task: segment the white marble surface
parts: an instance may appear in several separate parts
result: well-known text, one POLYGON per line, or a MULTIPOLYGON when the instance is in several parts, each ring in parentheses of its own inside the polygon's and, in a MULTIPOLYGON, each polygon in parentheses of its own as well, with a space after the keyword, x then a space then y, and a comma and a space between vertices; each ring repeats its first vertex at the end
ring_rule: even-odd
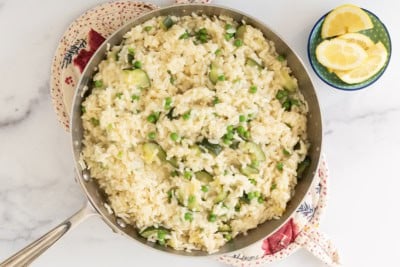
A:
MULTIPOLYGON (((320 81, 312 72, 307 60, 306 49, 307 36, 314 22, 328 10, 344 2, 337 0, 268 1, 264 0, 242 1, 216 1, 215 3, 234 7, 251 14, 260 19, 277 31, 299 54, 312 74, 319 96, 325 124, 324 147, 331 173, 330 201, 321 226, 322 230, 330 235, 340 249, 342 258, 346 266, 399 266, 398 254, 400 249, 397 205, 400 201, 400 175, 398 170, 400 142, 400 117, 399 54, 400 2, 385 0, 352 1, 374 12, 384 21, 392 35, 393 53, 389 68, 379 81, 367 89, 356 92, 344 92, 332 89, 320 81)), ((0 89, 0 261, 35 239, 78 209, 84 202, 84 197, 73 178, 73 164, 67 134, 58 123, 49 96, 50 63, 59 38, 70 22, 82 12, 100 2, 94 0, 44 1, 0 0, 0 77, 2 85, 0 89)), ((85 222, 47 251, 32 265, 37 267, 50 266, 178 266, 223 266, 209 258, 182 258, 154 251, 113 233, 102 221, 94 218, 85 222)), ((286 260, 270 266, 323 266, 307 252, 301 250, 286 260)), ((173 1, 150 1, 165 6, 173 1)))

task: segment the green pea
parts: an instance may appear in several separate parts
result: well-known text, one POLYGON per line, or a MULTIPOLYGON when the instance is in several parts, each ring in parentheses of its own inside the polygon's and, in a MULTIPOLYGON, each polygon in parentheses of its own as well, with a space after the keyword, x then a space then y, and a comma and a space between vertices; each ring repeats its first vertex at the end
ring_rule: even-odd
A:
POLYGON ((176 142, 179 141, 180 137, 176 132, 174 132, 170 134, 170 136, 171 140, 176 142))
POLYGON ((208 192, 209 190, 208 186, 206 185, 202 185, 201 187, 201 191, 204 192, 208 192))
POLYGON ((151 132, 148 134, 148 138, 151 140, 154 140, 156 137, 156 132, 151 132))
POLYGON ((240 39, 236 39, 234 42, 234 46, 239 47, 241 47, 243 45, 243 41, 240 39))
POLYGON ((249 91, 250 93, 255 94, 257 91, 257 87, 255 85, 251 85, 253 86, 250 86, 249 91))
POLYGON ((95 79, 94 84, 96 88, 100 88, 103 87, 103 81, 101 80, 96 80, 95 79))
POLYGON ((141 61, 135 61, 134 63, 134 67, 138 69, 139 69, 143 66, 142 65, 141 61))
POLYGON ((239 118, 239 122, 245 122, 246 120, 246 116, 244 115, 240 115, 239 118))
POLYGON ((217 218, 217 216, 215 214, 211 213, 208 217, 208 221, 211 222, 215 222, 217 218))
POLYGON ((188 180, 192 180, 191 179, 193 175, 192 172, 188 171, 185 171, 184 174, 184 178, 188 180))
POLYGON ((190 223, 193 219, 193 214, 189 212, 187 212, 184 214, 184 218, 186 221, 190 221, 190 223))

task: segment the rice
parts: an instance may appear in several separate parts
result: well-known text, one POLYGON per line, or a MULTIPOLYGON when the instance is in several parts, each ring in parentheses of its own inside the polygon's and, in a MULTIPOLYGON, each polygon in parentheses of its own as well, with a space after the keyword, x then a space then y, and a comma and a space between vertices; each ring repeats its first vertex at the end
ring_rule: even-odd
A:
POLYGON ((273 43, 265 38, 261 31, 249 25, 242 26, 228 16, 212 17, 193 15, 180 17, 157 17, 133 28, 125 35, 122 45, 112 47, 107 53, 107 58, 99 64, 90 95, 84 100, 82 117, 84 132, 82 157, 91 173, 108 196, 109 205, 115 215, 138 228, 141 235, 151 241, 167 245, 178 250, 204 250, 212 253, 239 234, 244 233, 267 220, 279 218, 283 213, 297 183, 297 167, 305 160, 308 148, 306 129, 307 104, 297 88, 297 83, 284 59, 277 54, 273 43))

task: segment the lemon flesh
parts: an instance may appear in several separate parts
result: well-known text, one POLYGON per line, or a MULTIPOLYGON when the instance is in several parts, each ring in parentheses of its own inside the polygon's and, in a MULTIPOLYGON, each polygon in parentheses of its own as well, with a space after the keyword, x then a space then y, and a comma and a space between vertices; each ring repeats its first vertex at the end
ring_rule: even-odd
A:
POLYGON ((336 75, 343 81, 349 84, 354 84, 362 82, 367 80, 379 72, 384 66, 387 60, 388 54, 386 49, 384 45, 380 42, 379 42, 367 50, 367 57, 360 66, 351 70, 347 71, 335 71, 336 75))
POLYGON ((326 40, 322 42, 317 46, 316 51, 316 56, 318 61, 323 65, 329 69, 338 70, 343 71, 353 69, 357 67, 364 61, 367 56, 366 51, 359 45, 355 43, 348 42, 344 40, 336 38, 331 40, 326 40))
POLYGON ((373 24, 368 14, 360 8, 356 6, 347 4, 336 8, 327 15, 322 26, 321 33, 321 38, 326 38, 345 34, 346 33, 351 33, 373 28, 373 24))
POLYGON ((362 47, 366 50, 373 46, 374 44, 374 42, 367 36, 363 34, 359 33, 348 33, 337 37, 340 39, 342 39, 350 42, 359 44, 362 47))

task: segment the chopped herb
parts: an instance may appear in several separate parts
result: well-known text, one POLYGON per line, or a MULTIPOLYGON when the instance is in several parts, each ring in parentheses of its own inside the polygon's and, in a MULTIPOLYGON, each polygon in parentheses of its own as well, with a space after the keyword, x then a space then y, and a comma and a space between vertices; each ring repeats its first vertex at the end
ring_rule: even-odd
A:
POLYGON ((186 32, 184 33, 181 35, 180 35, 179 39, 188 39, 190 36, 188 31, 184 31, 186 32))
POLYGON ((193 219, 193 214, 191 212, 187 212, 184 214, 184 218, 186 221, 190 221, 190 223, 193 219))
POLYGON ((222 146, 218 144, 214 144, 209 142, 208 139, 204 138, 198 145, 199 145, 201 149, 208 151, 214 154, 214 155, 218 155, 222 150, 222 146))
POLYGON ((176 142, 180 140, 180 136, 175 132, 174 132, 170 134, 170 137, 172 141, 176 142))
POLYGON ((234 46, 239 47, 243 45, 243 41, 240 39, 235 39, 234 44, 234 46))
POLYGON ((162 23, 163 28, 166 30, 167 30, 172 27, 175 22, 174 22, 170 16, 166 16, 168 17, 165 17, 162 23))
POLYGON ((245 131, 241 137, 246 140, 248 140, 250 137, 250 132, 249 131, 245 131))
POLYGON ((86 109, 85 106, 81 106, 81 110, 82 114, 86 113, 86 109))
POLYGON ((206 185, 202 185, 201 187, 201 191, 204 192, 208 192, 209 190, 208 186, 206 185))
POLYGON ((232 143, 229 147, 232 149, 237 149, 239 146, 240 142, 236 140, 235 140, 233 141, 232 142, 232 143))
POLYGON ((281 62, 282 62, 287 58, 283 55, 278 55, 276 59, 281 62))
POLYGON ((173 171, 169 174, 173 177, 179 176, 179 172, 176 170, 173 171))
POLYGON ((167 97, 165 100, 164 105, 164 109, 169 110, 171 107, 172 102, 172 98, 171 97, 167 97))
POLYGON ((277 163, 277 166, 276 166, 279 171, 283 171, 283 166, 284 166, 282 162, 277 163))
POLYGON ((122 150, 121 152, 120 150, 117 155, 117 157, 121 158, 123 154, 122 150))
POLYGON ((239 122, 245 122, 246 120, 246 116, 244 115, 240 115, 239 118, 239 122))
POLYGON ((123 94, 124 93, 120 92, 116 94, 116 98, 121 99, 123 95, 123 94))
POLYGON ((284 149, 282 150, 284 151, 282 151, 285 156, 290 156, 291 154, 288 150, 284 149))
POLYGON ((220 104, 220 101, 218 97, 214 97, 213 102, 214 105, 218 104, 219 102, 220 104))
POLYGON ((100 125, 100 121, 97 119, 93 117, 90 119, 90 120, 94 127, 95 126, 99 126, 100 125))
POLYGON ((304 172, 311 163, 311 158, 308 156, 306 156, 304 160, 300 163, 298 164, 297 171, 297 177, 300 178, 301 178, 304 172))
POLYGON ((255 85, 251 85, 253 86, 250 86, 249 91, 251 94, 255 94, 257 91, 257 87, 255 85))
POLYGON ((229 233, 225 233, 224 232, 223 237, 228 241, 232 240, 232 235, 229 233))
POLYGON ((172 85, 174 85, 175 81, 176 81, 176 77, 172 74, 170 70, 167 71, 170 76, 170 80, 169 80, 172 85))
POLYGON ((258 196, 258 203, 262 204, 262 202, 263 204, 265 200, 264 199, 261 195, 259 198, 258 196))
POLYGON ((150 26, 145 26, 144 29, 144 31, 148 32, 154 27, 150 26))
POLYGON ((182 115, 182 118, 185 120, 189 120, 191 115, 191 110, 190 110, 186 112, 182 115))
POLYGON ((135 100, 139 100, 140 96, 135 94, 131 96, 131 101, 134 102, 135 100))
POLYGON ((175 107, 172 107, 169 111, 166 116, 167 116, 168 119, 172 120, 177 118, 179 118, 173 115, 175 107))
POLYGON ((95 79, 94 84, 96 88, 100 88, 103 87, 103 81, 101 80, 96 80, 95 79))
POLYGON ((290 111, 292 106, 291 101, 289 100, 287 100, 282 103, 282 107, 283 107, 285 111, 290 111))
POLYGON ((301 144, 300 141, 298 141, 293 148, 293 150, 299 150, 301 148, 301 144))
POLYGON ((228 125, 227 128, 228 133, 229 132, 233 132, 234 128, 234 126, 232 125, 228 125))
POLYGON ((208 33, 206 28, 202 28, 196 32, 195 35, 196 40, 200 42, 200 43, 204 43, 209 42, 207 41, 211 39, 211 37, 208 33))
POLYGON ((147 121, 151 123, 155 123, 154 124, 158 121, 160 114, 160 112, 155 112, 151 113, 147 118, 147 121))
POLYGON ((214 52, 216 56, 220 56, 222 54, 222 50, 220 49, 218 49, 214 52))
POLYGON ((209 213, 208 220, 210 222, 215 222, 217 218, 217 216, 215 214, 211 213, 210 215, 209 213))
POLYGON ((255 179, 249 179, 250 183, 254 185, 258 184, 257 183, 255 179))
POLYGON ((132 47, 128 48, 128 54, 129 54, 133 56, 135 55, 135 51, 134 48, 130 48, 132 47))
POLYGON ((134 59, 134 55, 129 53, 127 55, 127 61, 129 64, 133 64, 132 63, 134 59))
POLYGON ((225 77, 222 73, 222 75, 219 75, 218 78, 219 81, 225 81, 225 77))
POLYGON ((272 183, 270 189, 271 191, 276 189, 277 187, 276 183, 272 183))
POLYGON ((276 93, 276 97, 278 100, 282 100, 288 96, 288 91, 284 90, 278 90, 277 95, 276 93))
POLYGON ((154 140, 156 137, 156 132, 151 132, 148 134, 148 138, 151 140, 154 140))

